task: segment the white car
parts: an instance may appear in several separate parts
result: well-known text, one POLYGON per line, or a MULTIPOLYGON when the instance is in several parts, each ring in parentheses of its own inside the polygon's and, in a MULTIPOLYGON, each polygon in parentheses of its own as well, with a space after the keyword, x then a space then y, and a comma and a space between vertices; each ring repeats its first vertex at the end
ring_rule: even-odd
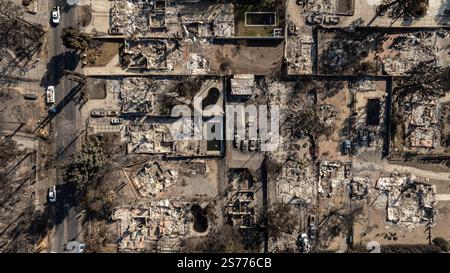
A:
POLYGON ((116 125, 124 123, 122 122, 124 121, 120 118, 112 118, 110 121, 112 125, 116 125))
POLYGON ((46 92, 46 96, 47 102, 48 104, 52 104, 55 103, 55 90, 54 86, 48 86, 46 92))
POLYGON ((52 11, 51 13, 52 21, 53 24, 59 24, 60 22, 60 10, 59 6, 55 6, 52 11))
POLYGON ((53 184, 49 189, 48 194, 49 201, 52 203, 56 202, 56 188, 53 184))

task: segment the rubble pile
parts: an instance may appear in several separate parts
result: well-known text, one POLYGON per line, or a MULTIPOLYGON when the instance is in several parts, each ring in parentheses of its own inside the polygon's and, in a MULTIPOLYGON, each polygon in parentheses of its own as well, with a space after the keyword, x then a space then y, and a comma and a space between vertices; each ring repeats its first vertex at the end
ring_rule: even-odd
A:
POLYGON ((357 200, 361 200, 368 197, 370 190, 371 181, 366 177, 353 177, 349 184, 350 196, 353 199, 357 200))
POLYGON ((145 163, 143 167, 135 174, 132 181, 135 188, 142 197, 158 197, 158 194, 166 192, 173 187, 181 183, 183 178, 184 177, 192 175, 205 175, 208 171, 206 161, 198 159, 200 160, 185 160, 181 162, 173 161, 152 161, 145 163))
POLYGON ((409 115, 407 116, 405 127, 409 136, 408 142, 410 147, 419 148, 436 148, 440 142, 439 123, 439 103, 437 99, 435 99, 428 101, 420 101, 414 96, 411 104, 406 105, 406 110, 409 115))
POLYGON ((336 12, 336 0, 316 0, 314 1, 306 1, 304 8, 306 14, 314 15, 331 14, 335 14, 336 12))
POLYGON ((287 49, 286 55, 286 59, 288 64, 288 73, 291 74, 301 74, 299 75, 308 74, 313 74, 313 58, 314 54, 315 43, 314 39, 310 36, 304 36, 300 37, 288 37, 286 49, 287 49))
POLYGON ((161 124, 145 124, 141 126, 130 125, 128 129, 129 141, 127 147, 127 151, 130 155, 130 153, 137 153, 160 154, 170 154, 173 150, 173 139, 169 129, 167 125, 161 124))
POLYGON ((126 34, 131 35, 135 30, 135 6, 130 2, 126 0, 115 0, 111 9, 111 17, 109 33, 114 34, 126 34))
POLYGON ((121 235, 119 240, 118 247, 119 251, 141 251, 148 250, 156 245, 157 249, 164 249, 172 251, 177 251, 177 249, 168 249, 168 245, 179 246, 182 240, 189 232, 188 204, 184 202, 165 199, 157 202, 153 202, 145 206, 133 207, 123 207, 116 209, 112 215, 112 221, 119 221, 120 233, 121 235), (168 243, 166 239, 170 239, 171 244, 166 244, 168 243), (163 246, 158 246, 160 241, 163 246))
POLYGON ((282 167, 281 174, 276 179, 278 195, 283 203, 295 203, 314 204, 315 202, 317 190, 316 189, 316 180, 312 169, 304 166, 298 163, 293 161, 289 161, 282 167))
POLYGON ((137 176, 133 180, 135 187, 142 196, 152 197, 164 191, 165 191, 176 183, 178 178, 178 171, 171 169, 167 169, 159 163, 155 161, 156 162, 150 162, 145 164, 143 168, 138 172, 137 176))
POLYGON ((165 27, 165 23, 166 1, 160 0, 155 1, 133 0, 115 0, 111 9, 111 19, 109 32, 112 34, 120 34, 131 35, 140 34, 144 35, 152 31, 152 29, 165 27))
POLYGON ((167 41, 163 40, 148 39, 146 40, 139 40, 135 41, 131 40, 125 40, 123 50, 121 50, 121 63, 129 69, 136 69, 159 70, 163 70, 170 69, 167 64, 167 54, 169 45, 167 41))
POLYGON ((376 85, 376 81, 372 80, 364 79, 360 79, 355 81, 350 82, 349 87, 352 90, 360 92, 372 91, 376 91, 377 90, 376 85))
POLYGON ((158 87, 155 82, 150 79, 144 78, 139 78, 129 77, 123 79, 120 83, 120 99, 121 111, 124 113, 152 113, 154 109, 155 93, 158 92, 158 87))
POLYGON ((414 225, 433 221, 436 210, 436 197, 435 199, 436 190, 435 186, 428 183, 428 179, 423 179, 417 178, 411 175, 410 176, 392 175, 394 176, 380 178, 377 182, 377 188, 387 195, 387 220, 393 223, 407 225, 414 225))
POLYGON ((351 170, 352 164, 351 162, 331 161, 321 161, 319 164, 319 171, 318 192, 329 196, 333 195, 340 187, 341 189, 345 186, 351 181, 352 175, 351 170))
POLYGON ((234 176, 229 177, 230 187, 227 194, 227 213, 233 223, 233 225, 243 229, 246 228, 252 228, 255 222, 255 208, 254 210, 255 202, 254 181, 252 175, 244 171, 244 174, 238 173, 234 176))
POLYGON ((383 59, 384 69, 387 73, 387 74, 396 76, 404 74, 413 68, 419 63, 433 61, 437 58, 437 54, 436 45, 432 43, 435 39, 431 33, 420 33, 415 35, 414 34, 404 35, 395 38, 392 44, 388 49, 387 55, 383 59), (419 37, 424 36, 426 37, 419 37))
MULTIPOLYGON (((186 124, 182 118, 173 123, 148 123, 137 125, 130 125, 128 128, 127 134, 129 138, 127 145, 127 153, 162 154, 170 157, 185 156, 203 156, 207 154, 207 141, 204 139, 197 139, 192 137, 178 138, 178 134, 186 124)), ((203 126, 207 126, 205 122, 203 126)))
POLYGON ((188 66, 188 70, 191 75, 204 75, 208 73, 210 65, 210 61, 200 55, 201 54, 195 53, 190 53, 189 56, 188 66))
POLYGON ((234 8, 234 4, 213 4, 208 6, 208 8, 204 10, 190 10, 188 7, 177 14, 180 19, 180 23, 184 26, 191 24, 195 24, 198 29, 195 32, 199 33, 198 37, 206 37, 205 35, 207 32, 209 37, 212 35, 216 37, 233 37, 235 33, 234 8))
POLYGON ((254 91, 255 82, 254 75, 252 74, 237 74, 236 76, 235 74, 231 80, 231 94, 234 95, 252 95, 254 91))

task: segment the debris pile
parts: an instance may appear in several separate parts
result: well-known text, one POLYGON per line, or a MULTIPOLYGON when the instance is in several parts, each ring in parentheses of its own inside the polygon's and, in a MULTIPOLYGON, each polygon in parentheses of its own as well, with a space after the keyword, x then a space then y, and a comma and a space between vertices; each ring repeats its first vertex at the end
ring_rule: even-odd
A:
POLYGON ((306 14, 316 15, 329 14, 335 14, 336 12, 336 0, 317 0, 313 1, 306 1, 305 3, 304 10, 306 14))
POLYGON ((248 228, 252 228, 255 222, 255 203, 254 180, 253 176, 246 170, 244 169, 235 172, 231 172, 228 177, 230 186, 227 197, 228 206, 227 207, 227 213, 233 223, 234 226, 237 226, 242 229, 248 228))
POLYGON ((118 247, 119 251, 125 252, 134 251, 146 251, 158 249, 164 249, 167 251, 180 251, 167 246, 179 246, 182 239, 188 234, 189 230, 188 204, 180 201, 173 201, 165 199, 157 202, 153 202, 145 206, 133 207, 123 207, 116 209, 112 215, 112 221, 118 221, 121 236, 119 240, 118 247), (165 239, 170 239, 170 243, 165 239))
POLYGON ((170 69, 167 64, 167 60, 168 42, 165 40, 146 39, 144 40, 125 40, 123 50, 121 50, 121 63, 129 69, 136 69, 159 70, 163 70, 170 69))
MULTIPOLYGON (((184 119, 180 119, 173 123, 155 123, 133 124, 128 127, 127 133, 129 140, 127 147, 127 153, 162 154, 173 157, 182 156, 203 156, 207 154, 207 139, 189 137, 183 138, 178 138, 177 136, 178 132, 181 132, 187 123, 182 121, 184 119)), ((203 124, 206 126, 207 122, 203 124)))
POLYGON ((392 176, 380 178, 377 182, 377 188, 387 195, 387 220, 393 223, 407 225, 414 225, 433 221, 436 210, 436 197, 435 199, 436 190, 435 186, 428 183, 428 179, 422 179, 412 176, 403 176, 396 174, 392 176))
POLYGON ((156 195, 161 192, 165 191, 176 183, 178 178, 178 174, 177 170, 169 169, 164 168, 161 164, 155 161, 156 162, 150 162, 145 164, 143 168, 139 171, 137 175, 133 181, 135 186, 139 193, 143 196, 151 197, 156 195))
POLYGON ((314 54, 315 43, 314 39, 310 36, 303 35, 302 37, 287 37, 286 54, 286 58, 288 66, 288 74, 298 74, 302 75, 307 74, 313 74, 313 58, 314 54))
POLYGON ((317 190, 316 189, 316 180, 312 168, 303 166, 297 162, 293 161, 289 161, 282 167, 281 174, 276 178, 277 184, 278 197, 280 198, 282 203, 314 204, 315 202, 317 190))
POLYGON ((188 67, 189 74, 194 75, 204 75, 208 73, 210 65, 210 61, 200 55, 201 54, 195 53, 190 53, 189 58, 188 65, 187 63, 188 67))
POLYGON ((198 159, 196 160, 184 160, 180 162, 176 161, 150 161, 144 164, 144 165, 135 175, 132 181, 135 188, 142 197, 158 197, 159 194, 166 192, 175 186, 181 184, 183 180, 183 177, 194 175, 204 175, 208 172, 207 165, 205 160, 198 159))
POLYGON ((385 58, 383 59, 384 69, 387 73, 387 74, 396 76, 404 74, 422 62, 428 62, 433 61, 438 57, 437 55, 438 51, 434 42, 435 41, 434 36, 435 34, 427 32, 419 32, 421 33, 414 34, 402 35, 395 38, 389 48, 385 58))
POLYGON ((360 79, 358 80, 352 81, 349 83, 349 87, 352 91, 363 92, 371 91, 375 91, 377 90, 376 85, 376 81, 372 80, 364 79, 360 79))
POLYGON ((439 130, 439 103, 437 99, 435 99, 428 101, 419 101, 413 97, 413 102, 405 106, 408 115, 405 126, 409 136, 409 146, 416 148, 436 148, 440 141, 439 139, 440 135, 439 130))
POLYGON ((253 74, 237 74, 236 76, 235 74, 231 80, 231 94, 234 95, 243 95, 247 96, 248 95, 252 95, 254 91, 255 82, 253 74))
POLYGON ((173 139, 169 129, 167 125, 163 124, 144 124, 142 125, 130 125, 128 128, 128 133, 130 139, 127 146, 127 152, 130 153, 166 154, 173 152, 173 139))
POLYGON ((115 0, 111 9, 111 19, 109 32, 112 34, 124 34, 128 35, 139 34, 145 34, 152 31, 152 29, 164 28, 166 24, 166 1, 162 0, 151 1, 139 0, 115 0))
POLYGON ((350 197, 355 200, 361 200, 368 197, 370 190, 371 181, 366 177, 353 177, 349 184, 350 197))
POLYGON ((233 37, 235 32, 234 11, 234 4, 211 4, 207 6, 207 9, 192 9, 188 6, 187 6, 177 13, 179 18, 184 29, 187 25, 194 25, 198 29, 194 31, 199 34, 204 33, 203 35, 198 35, 198 37, 205 37, 204 34, 208 33, 209 38, 212 34, 216 37, 233 37))
POLYGON ((339 188, 341 189, 345 186, 351 181, 352 175, 351 169, 352 165, 352 162, 330 161, 321 161, 319 164, 319 171, 318 192, 325 195, 330 196, 334 194, 339 188))
POLYGON ((146 78, 140 78, 128 77, 123 79, 120 83, 120 99, 121 111, 124 113, 152 113, 154 109, 155 94, 157 91, 159 86, 151 80, 146 78))

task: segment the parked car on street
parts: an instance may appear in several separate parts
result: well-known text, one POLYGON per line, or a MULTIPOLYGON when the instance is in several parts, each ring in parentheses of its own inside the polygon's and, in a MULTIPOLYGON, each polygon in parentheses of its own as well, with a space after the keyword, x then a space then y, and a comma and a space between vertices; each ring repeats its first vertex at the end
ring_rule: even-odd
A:
POLYGON ((239 148, 240 142, 240 138, 239 134, 236 133, 234 136, 233 145, 235 148, 239 148))
POLYGON ((56 99, 55 101, 55 90, 54 86, 48 86, 46 92, 46 100, 48 104, 52 104, 55 103, 56 99))
POLYGON ((105 117, 107 115, 107 111, 102 109, 93 109, 91 112, 91 116, 94 117, 105 117))
POLYGON ((121 124, 123 123, 123 119, 119 118, 111 118, 111 121, 110 121, 112 125, 116 125, 121 124))
POLYGON ((120 115, 120 111, 116 110, 109 110, 107 113, 108 116, 118 116, 120 115))
POLYGON ((52 11, 51 14, 52 23, 56 25, 60 23, 60 10, 59 6, 55 6, 52 11))
POLYGON ((51 185, 48 191, 48 194, 49 202, 53 203, 56 202, 56 188, 53 184, 52 187, 51 185))
POLYGON ((249 151, 253 151, 256 150, 257 146, 257 140, 255 139, 250 139, 249 142, 249 151))
POLYGON ((83 253, 85 249, 85 243, 83 243, 75 241, 68 241, 65 248, 65 252, 74 253, 83 253))

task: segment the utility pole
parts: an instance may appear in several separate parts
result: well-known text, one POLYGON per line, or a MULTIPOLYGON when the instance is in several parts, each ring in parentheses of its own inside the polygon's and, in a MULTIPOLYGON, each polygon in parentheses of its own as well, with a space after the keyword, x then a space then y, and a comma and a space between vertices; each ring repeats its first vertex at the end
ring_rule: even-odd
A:
POLYGON ((427 238, 429 242, 430 246, 432 243, 432 235, 431 230, 436 224, 432 221, 434 220, 430 219, 429 220, 426 225, 425 230, 425 232, 428 232, 427 238))

